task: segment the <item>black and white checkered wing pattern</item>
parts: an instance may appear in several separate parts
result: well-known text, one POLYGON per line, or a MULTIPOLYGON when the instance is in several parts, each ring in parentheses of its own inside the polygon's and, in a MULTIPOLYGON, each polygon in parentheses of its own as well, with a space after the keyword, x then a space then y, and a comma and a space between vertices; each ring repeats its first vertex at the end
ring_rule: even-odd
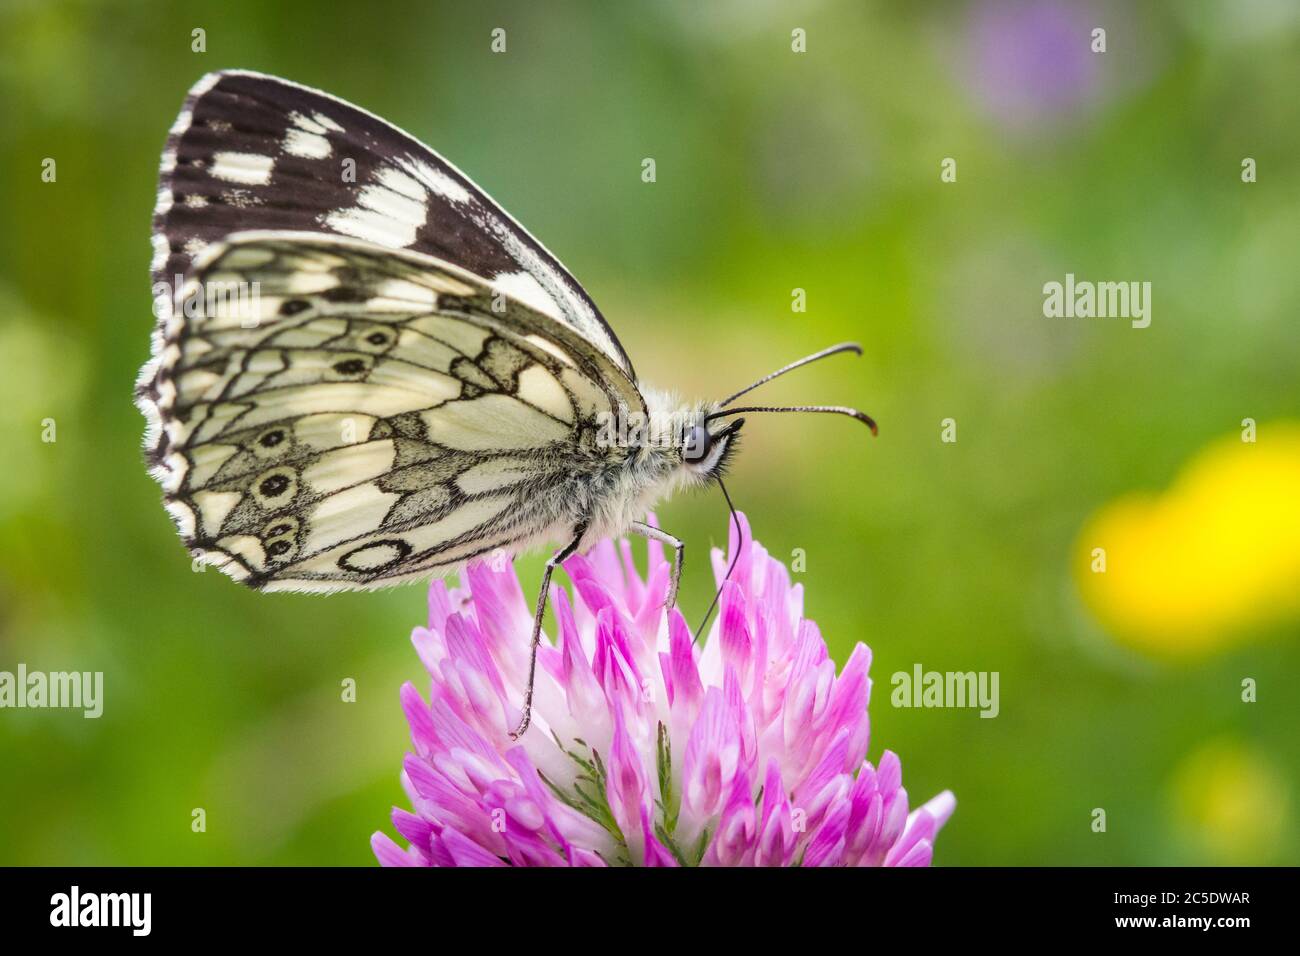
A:
POLYGON ((166 143, 154 227, 154 282, 174 284, 206 246, 244 230, 287 230, 345 236, 392 248, 422 253, 481 277, 496 289, 563 324, 605 354, 634 382, 636 373, 616 337, 581 286, 543 246, 462 173, 427 146, 382 119, 330 95, 269 76, 239 70, 206 75, 190 93, 166 143))
POLYGON ((150 420, 147 449, 166 504, 191 552, 251 586, 271 590, 334 590, 382 586, 447 571, 468 558, 502 547, 511 550, 566 521, 583 474, 600 468, 599 418, 620 409, 643 409, 640 393, 618 366, 562 322, 501 295, 477 276, 425 256, 347 238, 276 231, 238 234, 198 253, 159 333, 156 356, 142 374, 137 399, 150 420))

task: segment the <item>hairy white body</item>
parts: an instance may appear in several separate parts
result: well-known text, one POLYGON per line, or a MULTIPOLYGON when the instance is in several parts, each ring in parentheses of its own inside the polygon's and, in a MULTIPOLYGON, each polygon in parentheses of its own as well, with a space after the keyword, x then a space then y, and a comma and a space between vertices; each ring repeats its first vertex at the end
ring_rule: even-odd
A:
MULTIPOLYGON (((680 491, 705 485, 714 477, 729 448, 733 436, 726 435, 709 450, 709 454, 697 462, 686 462, 682 444, 647 439, 629 446, 611 448, 607 459, 594 461, 589 471, 575 470, 571 493, 563 498, 562 513, 548 531, 542 544, 562 544, 573 538, 576 529, 586 528, 577 548, 583 552, 600 539, 623 536, 659 505, 680 491)), ((649 415, 648 435, 679 435, 682 421, 700 421, 717 407, 702 403, 681 406, 673 395, 642 387, 649 415)))

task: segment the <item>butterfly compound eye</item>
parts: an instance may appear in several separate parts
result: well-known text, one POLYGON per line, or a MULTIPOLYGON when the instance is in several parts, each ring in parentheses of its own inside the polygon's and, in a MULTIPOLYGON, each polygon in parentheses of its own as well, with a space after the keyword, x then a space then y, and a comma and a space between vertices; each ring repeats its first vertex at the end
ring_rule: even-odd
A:
POLYGON ((709 433, 705 424, 699 423, 686 430, 683 448, 683 458, 686 463, 695 464, 704 460, 710 453, 712 441, 712 437, 709 433))

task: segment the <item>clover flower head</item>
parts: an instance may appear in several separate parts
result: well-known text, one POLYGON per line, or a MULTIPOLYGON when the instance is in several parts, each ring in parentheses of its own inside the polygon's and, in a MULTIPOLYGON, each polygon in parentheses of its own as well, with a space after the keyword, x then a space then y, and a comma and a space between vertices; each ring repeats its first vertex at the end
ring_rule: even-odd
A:
POLYGON ((876 766, 867 760, 870 650, 859 642, 839 675, 816 625, 802 616, 802 585, 792 585, 785 567, 753 540, 742 514, 728 544, 731 559, 715 549, 711 563, 721 587, 720 614, 701 648, 678 610, 664 611, 671 569, 658 542, 649 542, 648 574, 638 574, 628 542, 606 540, 563 565, 577 592, 575 601, 557 584, 551 591, 558 640, 542 639, 531 726, 517 742, 508 733, 519 722, 533 614, 509 562, 476 561, 467 566, 461 588, 429 587, 429 626, 416 628, 411 637, 431 681, 427 702, 409 681, 399 692, 415 749, 405 757, 401 779, 413 809, 393 809, 392 823, 408 847, 376 832, 371 845, 381 864, 410 866, 703 865, 728 866, 924 866, 930 864, 935 835, 956 806, 948 791, 911 810, 897 755, 885 750, 876 766))

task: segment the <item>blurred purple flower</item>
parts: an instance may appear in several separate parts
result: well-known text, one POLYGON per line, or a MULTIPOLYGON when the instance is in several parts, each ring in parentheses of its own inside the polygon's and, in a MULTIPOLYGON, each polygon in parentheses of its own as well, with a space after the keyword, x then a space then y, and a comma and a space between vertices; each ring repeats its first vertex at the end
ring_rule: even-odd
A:
POLYGON ((1087 4, 1071 4, 1055 0, 985 0, 973 6, 967 40, 967 58, 971 81, 984 108, 1006 127, 1021 128, 1067 120, 1094 101, 1099 93, 1098 56, 1091 51, 1091 31, 1106 24, 1087 4))
MULTIPOLYGON (((371 837, 373 850, 383 865, 480 866, 518 865, 923 866, 930 864, 934 837, 956 806, 947 790, 911 812, 898 757, 886 750, 876 768, 867 760, 870 649, 859 642, 839 676, 815 624, 802 617, 802 590, 750 535, 743 515, 728 547, 740 558, 721 595, 719 618, 702 650, 695 647, 682 614, 663 612, 670 571, 659 543, 649 543, 649 576, 637 574, 628 542, 602 541, 589 555, 572 557, 564 564, 580 598, 574 605, 558 585, 551 590, 560 643, 542 642, 532 726, 517 743, 507 733, 518 721, 532 616, 512 567, 476 561, 466 569, 464 590, 433 582, 429 591, 429 627, 416 628, 411 638, 432 680, 429 703, 407 682, 399 693, 415 744, 400 775, 414 812, 394 808, 392 820, 407 849, 380 832, 371 837)), ((728 561, 715 549, 714 576, 722 580, 728 561)))

